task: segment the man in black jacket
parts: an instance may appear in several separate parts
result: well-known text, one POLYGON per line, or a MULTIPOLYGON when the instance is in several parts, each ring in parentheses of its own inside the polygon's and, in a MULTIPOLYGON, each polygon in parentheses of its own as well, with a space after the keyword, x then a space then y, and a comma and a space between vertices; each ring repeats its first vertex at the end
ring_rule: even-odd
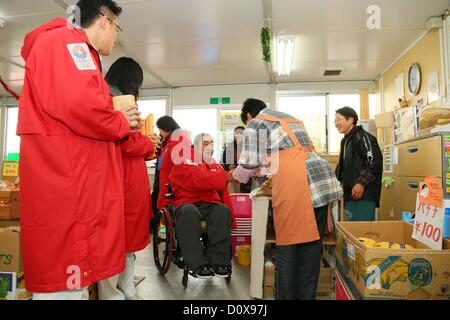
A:
POLYGON ((381 191, 382 169, 382 154, 376 138, 372 135, 368 133, 360 126, 356 126, 358 119, 357 113, 351 107, 344 107, 336 111, 335 120, 335 125, 339 132, 345 135, 341 142, 341 149, 339 161, 336 171, 336 176, 341 183, 344 190, 345 214, 345 220, 350 221, 375 221, 375 208, 379 206, 381 191))

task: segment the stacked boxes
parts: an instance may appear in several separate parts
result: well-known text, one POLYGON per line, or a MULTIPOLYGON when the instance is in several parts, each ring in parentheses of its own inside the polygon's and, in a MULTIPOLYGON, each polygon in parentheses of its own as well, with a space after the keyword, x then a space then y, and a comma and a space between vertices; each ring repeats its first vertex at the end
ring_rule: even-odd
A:
POLYGON ((318 285, 316 293, 316 299, 319 300, 331 300, 333 291, 334 283, 334 271, 332 268, 323 266, 325 267, 321 268, 318 285))
POLYGON ((263 295, 264 299, 274 299, 275 293, 275 267, 273 263, 269 261, 265 263, 264 271, 263 290, 263 295))
POLYGON ((11 220, 20 218, 19 209, 19 192, 18 185, 15 183, 18 182, 19 167, 19 163, 14 161, 4 161, 2 168, 2 178, 0 181, 0 220, 11 220))
POLYGON ((31 298, 31 293, 27 292, 25 288, 20 245, 20 228, 16 227, 11 227, 9 228, 0 228, 0 300, 25 300, 31 298))
POLYGON ((232 254, 234 257, 236 254, 236 247, 239 245, 251 245, 251 236, 252 232, 251 228, 252 224, 252 202, 250 196, 247 194, 234 194, 230 195, 232 203, 234 213, 235 213, 237 228, 233 230, 231 234, 232 254))
MULTIPOLYGON (((316 293, 316 300, 331 300, 333 292, 334 275, 333 268, 325 267, 321 268, 319 281, 318 286, 316 293)), ((274 299, 275 293, 275 266, 271 262, 266 262, 264 270, 263 295, 264 299, 274 299)))

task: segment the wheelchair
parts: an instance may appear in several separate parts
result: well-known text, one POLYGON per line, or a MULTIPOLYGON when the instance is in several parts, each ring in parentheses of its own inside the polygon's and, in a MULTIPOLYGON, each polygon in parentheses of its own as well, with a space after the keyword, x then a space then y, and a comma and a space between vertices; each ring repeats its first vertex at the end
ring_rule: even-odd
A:
MULTIPOLYGON (((175 207, 170 204, 168 206, 159 211, 154 218, 154 223, 152 232, 153 236, 153 252, 155 264, 157 269, 161 275, 165 275, 169 270, 172 263, 176 265, 179 269, 183 270, 182 285, 186 290, 188 284, 189 276, 197 278, 196 274, 187 267, 182 256, 180 246, 175 231, 176 218, 175 215, 175 207)), ((201 226, 202 234, 200 239, 204 245, 204 254, 208 248, 208 244, 207 225, 206 221, 201 221, 201 226)), ((167 188, 168 192, 165 196, 166 199, 174 199, 172 188, 170 184, 167 184, 167 188)), ((232 269, 226 279, 227 283, 231 282, 231 277, 232 269)))

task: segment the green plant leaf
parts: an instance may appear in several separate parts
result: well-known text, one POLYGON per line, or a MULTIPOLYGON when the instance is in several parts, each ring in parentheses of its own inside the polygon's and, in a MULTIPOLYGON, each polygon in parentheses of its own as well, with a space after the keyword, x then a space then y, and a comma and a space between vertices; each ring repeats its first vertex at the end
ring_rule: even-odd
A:
POLYGON ((263 27, 261 30, 261 38, 263 53, 263 61, 267 62, 271 62, 271 52, 270 33, 270 28, 266 27, 263 27))

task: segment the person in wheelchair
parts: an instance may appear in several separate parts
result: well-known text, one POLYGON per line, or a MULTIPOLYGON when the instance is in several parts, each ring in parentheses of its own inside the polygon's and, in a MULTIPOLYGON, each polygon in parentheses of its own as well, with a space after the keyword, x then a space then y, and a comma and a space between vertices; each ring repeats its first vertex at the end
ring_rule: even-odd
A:
POLYGON ((206 279, 214 276, 226 278, 231 274, 231 230, 235 225, 232 211, 231 200, 227 190, 227 183, 232 180, 233 171, 227 172, 213 159, 214 145, 212 137, 207 134, 201 134, 196 137, 190 159, 186 157, 181 164, 175 165, 171 172, 170 179, 175 200, 175 214, 176 220, 175 229, 183 258, 186 265, 197 278, 206 279), (206 249, 201 240, 202 232, 201 224, 204 220, 207 225, 207 232, 208 244, 206 249))

